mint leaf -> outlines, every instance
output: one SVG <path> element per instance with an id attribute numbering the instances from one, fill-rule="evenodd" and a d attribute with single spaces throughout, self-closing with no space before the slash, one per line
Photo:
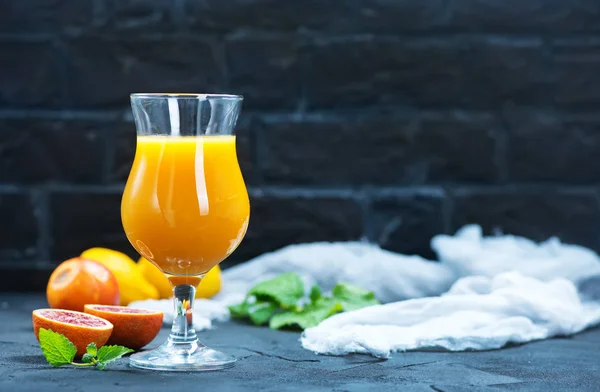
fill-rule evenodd
<path id="1" fill-rule="evenodd" d="M 322 298 L 314 304 L 309 305 L 300 311 L 289 310 L 285 312 L 274 315 L 271 319 L 269 325 L 273 329 L 278 329 L 284 327 L 292 327 L 297 326 L 303 329 L 309 328 L 317 325 L 322 321 L 334 314 L 343 310 L 342 305 L 334 300 L 327 298 Z"/>
<path id="2" fill-rule="evenodd" d="M 274 302 L 284 308 L 291 308 L 295 307 L 297 303 L 304 295 L 304 285 L 300 277 L 294 273 L 286 273 L 269 280 L 264 281 L 256 285 L 249 291 L 249 295 L 254 295 L 258 301 L 269 302 Z"/>
<path id="3" fill-rule="evenodd" d="M 316 284 L 312 286 L 309 297 L 310 297 L 311 302 L 315 302 L 322 297 L 322 293 L 320 287 Z"/>
<path id="4" fill-rule="evenodd" d="M 275 303 L 258 301 L 256 303 L 248 305 L 248 313 L 250 318 L 254 324 L 258 325 L 262 325 L 267 323 L 273 314 L 277 311 L 278 307 Z"/>
<path id="5" fill-rule="evenodd" d="M 298 326 L 302 329 L 308 328 L 305 325 L 307 322 L 305 318 L 300 316 L 298 313 L 291 310 L 285 312 L 279 313 L 272 317 L 269 323 L 269 327 L 272 329 L 279 329 L 285 327 L 293 327 Z"/>
<path id="6" fill-rule="evenodd" d="M 130 353 L 134 351 L 126 347 L 117 345 L 112 345 L 108 346 L 104 346 L 99 349 L 97 354 L 97 358 L 99 362 L 104 362 L 109 363 L 121 357 L 126 354 Z"/>
<path id="7" fill-rule="evenodd" d="M 245 301 L 239 304 L 228 306 L 231 316 L 235 318 L 244 318 L 249 316 L 248 309 L 249 305 Z"/>
<path id="8" fill-rule="evenodd" d="M 375 297 L 374 293 L 357 286 L 346 283 L 339 283 L 332 289 L 333 298 L 341 303 L 344 311 L 349 311 L 358 309 L 369 306 L 381 304 Z"/>
<path id="9" fill-rule="evenodd" d="M 87 354 L 91 355 L 92 357 L 96 357 L 97 353 L 97 347 L 95 343 L 93 342 L 89 344 L 88 345 L 86 348 Z"/>
<path id="10" fill-rule="evenodd" d="M 95 356 L 88 353 L 87 353 L 83 355 L 82 360 L 83 363 L 92 363 L 94 359 Z"/>
<path id="11" fill-rule="evenodd" d="M 126 354 L 133 352 L 134 351 L 126 347 L 115 345 L 109 346 L 104 346 L 99 349 L 97 355 L 97 359 L 98 363 L 97 366 L 100 370 L 104 369 L 106 365 L 112 362 Z"/>
<path id="12" fill-rule="evenodd" d="M 73 360 L 76 354 L 77 350 L 76 346 L 63 335 L 55 332 L 49 329 L 40 328 L 39 335 L 40 346 L 44 356 L 50 365 L 54 367 L 58 367 L 63 365 L 70 364 Z"/>

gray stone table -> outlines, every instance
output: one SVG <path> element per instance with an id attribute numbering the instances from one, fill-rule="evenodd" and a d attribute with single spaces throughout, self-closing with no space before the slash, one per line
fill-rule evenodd
<path id="1" fill-rule="evenodd" d="M 305 390 L 330 391 L 385 391 L 389 390 L 424 391 L 492 391 L 513 390 L 536 391 L 562 391 L 573 390 L 600 391 L 600 329 L 590 330 L 573 337 L 548 340 L 494 351 L 454 353 L 444 352 L 415 352 L 394 354 L 390 360 L 385 361 L 358 355 L 343 357 L 318 356 L 302 348 L 298 341 L 299 333 L 278 331 L 236 323 L 219 324 L 215 329 L 201 333 L 202 340 L 214 347 L 235 355 L 240 359 L 236 367 L 219 372 L 185 373 L 154 372 L 131 369 L 125 359 L 113 364 L 104 372 L 91 369 L 52 368 L 45 362 L 32 331 L 31 310 L 46 306 L 42 295 L 0 294 L 0 391 L 80 391 L 84 392 L 105 391 L 151 392 L 168 391 L 256 390 L 277 391 Z M 165 327 L 152 345 L 156 345 L 167 337 L 168 331 Z"/>

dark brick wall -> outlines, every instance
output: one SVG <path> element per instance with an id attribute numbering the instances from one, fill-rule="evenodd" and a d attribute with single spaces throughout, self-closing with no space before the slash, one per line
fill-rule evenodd
<path id="1" fill-rule="evenodd" d="M 481 223 L 489 233 L 497 228 L 541 240 L 553 235 L 600 251 L 600 114 L 600 2 L 596 0 L 329 0 L 4 0 L 0 6 L 0 290 L 41 289 L 54 265 L 90 246 L 109 246 L 134 254 L 123 233 L 119 214 L 120 196 L 134 154 L 135 138 L 128 100 L 128 93 L 169 91 L 242 93 L 246 98 L 238 138 L 240 160 L 252 197 L 252 217 L 248 235 L 228 265 L 295 242 L 368 239 L 394 251 L 432 256 L 428 241 L 434 233 L 451 233 L 465 223 Z"/>

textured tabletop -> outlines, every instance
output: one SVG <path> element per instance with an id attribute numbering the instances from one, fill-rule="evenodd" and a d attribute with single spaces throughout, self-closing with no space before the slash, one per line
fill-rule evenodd
<path id="1" fill-rule="evenodd" d="M 495 351 L 460 353 L 436 352 L 395 353 L 390 360 L 384 361 L 365 356 L 335 357 L 317 356 L 301 347 L 296 332 L 282 332 L 235 323 L 220 324 L 213 330 L 200 333 L 201 339 L 207 344 L 235 355 L 240 359 L 236 367 L 218 372 L 192 373 L 172 373 L 143 371 L 130 368 L 125 359 L 113 364 L 104 372 L 91 369 L 52 368 L 45 362 L 32 331 L 30 310 L 46 306 L 42 295 L 0 294 L 0 391 L 120 391 L 165 391 L 262 390 L 285 391 L 293 390 L 380 391 L 395 390 L 412 391 L 489 391 L 508 390 L 531 391 L 560 391 L 575 390 L 600 391 L 600 329 L 591 330 L 570 338 L 554 339 Z M 169 332 L 164 327 L 152 346 L 164 340 Z"/>

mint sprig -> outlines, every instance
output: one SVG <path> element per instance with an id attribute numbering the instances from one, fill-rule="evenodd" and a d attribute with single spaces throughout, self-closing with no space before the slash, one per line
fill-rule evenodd
<path id="1" fill-rule="evenodd" d="M 107 364 L 112 362 L 126 354 L 133 352 L 131 349 L 121 346 L 103 346 L 99 350 L 94 342 L 90 343 L 86 348 L 86 352 L 83 356 L 80 363 L 74 361 L 77 350 L 76 346 L 65 336 L 50 329 L 40 328 L 39 333 L 40 346 L 44 356 L 51 366 L 56 367 L 66 365 L 70 365 L 78 367 L 86 367 L 95 366 L 100 370 L 104 370 Z"/>
<path id="2" fill-rule="evenodd" d="M 368 306 L 380 304 L 373 293 L 357 286 L 346 283 L 338 283 L 333 289 L 330 295 L 324 295 L 320 287 L 315 285 L 311 288 L 309 297 L 305 300 L 304 285 L 300 277 L 294 273 L 286 273 L 276 277 L 262 282 L 251 288 L 245 300 L 241 303 L 229 307 L 232 318 L 249 319 L 256 325 L 263 325 L 268 324 L 270 328 L 275 329 L 286 327 L 305 329 L 315 326 L 327 318 L 339 312 L 355 310 Z"/>

